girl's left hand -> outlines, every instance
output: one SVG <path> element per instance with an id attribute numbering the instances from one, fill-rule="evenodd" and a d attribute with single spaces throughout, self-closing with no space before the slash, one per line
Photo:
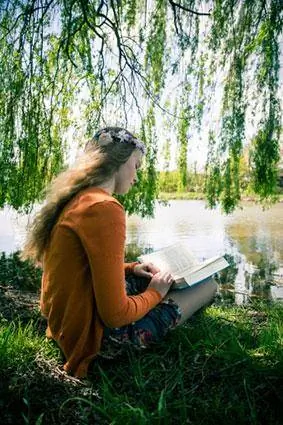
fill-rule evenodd
<path id="1" fill-rule="evenodd" d="M 151 279 L 154 275 L 160 271 L 160 269 L 153 264 L 151 263 L 140 263 L 142 264 L 137 264 L 134 268 L 133 273 L 137 276 L 143 277 Z"/>

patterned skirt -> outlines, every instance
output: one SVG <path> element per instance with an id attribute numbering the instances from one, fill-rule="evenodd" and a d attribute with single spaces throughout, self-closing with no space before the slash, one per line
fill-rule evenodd
<path id="1" fill-rule="evenodd" d="M 106 358 L 112 358 L 122 353 L 124 349 L 130 346 L 140 349 L 146 348 L 152 344 L 160 342 L 170 329 L 176 328 L 181 318 L 181 311 L 179 307 L 171 298 L 160 302 L 156 307 L 151 310 L 141 319 L 119 328 L 105 328 L 102 341 L 101 348 L 99 355 Z M 138 277 L 130 274 L 126 279 L 125 284 L 128 295 L 137 295 L 145 291 L 149 283 L 149 279 Z"/>

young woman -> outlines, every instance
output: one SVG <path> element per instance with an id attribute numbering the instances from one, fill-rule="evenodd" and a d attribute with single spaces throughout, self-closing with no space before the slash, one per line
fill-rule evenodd
<path id="1" fill-rule="evenodd" d="M 42 263 L 43 271 L 41 297 L 41 311 L 48 321 L 47 336 L 53 338 L 61 348 L 66 360 L 64 367 L 66 371 L 80 377 L 86 376 L 89 364 L 98 354 L 117 351 L 117 348 L 129 343 L 139 347 L 144 347 L 161 340 L 168 330 L 182 323 L 196 311 L 211 300 L 217 288 L 213 280 L 182 291 L 169 291 L 173 281 L 172 274 L 158 270 L 153 264 L 124 263 L 125 229 L 125 214 L 122 206 L 111 194 L 125 194 L 135 182 L 137 170 L 140 165 L 145 149 L 144 144 L 124 128 L 110 127 L 97 132 L 92 141 L 88 145 L 85 154 L 75 166 L 63 172 L 54 180 L 45 204 L 35 219 L 23 252 L 24 257 Z"/>

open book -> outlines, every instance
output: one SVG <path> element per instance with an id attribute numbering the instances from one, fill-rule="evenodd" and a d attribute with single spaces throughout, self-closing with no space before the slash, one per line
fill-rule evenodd
<path id="1" fill-rule="evenodd" d="M 175 281 L 171 289 L 182 289 L 195 284 L 207 278 L 229 266 L 229 264 L 223 256 L 217 256 L 200 263 L 192 254 L 184 243 L 178 243 L 148 254 L 142 255 L 137 258 L 141 262 L 151 262 L 155 265 L 160 268 L 161 271 L 169 271 L 174 277 Z"/>

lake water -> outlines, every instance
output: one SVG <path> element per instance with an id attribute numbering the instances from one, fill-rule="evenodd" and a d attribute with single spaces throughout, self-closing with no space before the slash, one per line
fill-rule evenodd
<path id="1" fill-rule="evenodd" d="M 213 210 L 205 209 L 205 201 L 170 201 L 168 207 L 157 203 L 154 218 L 144 219 L 134 215 L 127 219 L 127 242 L 132 248 L 137 246 L 147 250 L 158 249 L 179 241 L 184 241 L 199 260 L 225 253 L 231 266 L 220 275 L 220 296 L 227 301 L 243 304 L 253 298 L 283 299 L 283 204 L 280 203 L 265 211 L 259 206 L 249 202 L 242 204 L 243 208 L 228 216 L 221 213 L 219 209 Z M 11 252 L 21 248 L 25 235 L 25 227 L 28 221 L 28 217 L 18 215 L 10 209 L 0 210 L 0 251 Z"/>

